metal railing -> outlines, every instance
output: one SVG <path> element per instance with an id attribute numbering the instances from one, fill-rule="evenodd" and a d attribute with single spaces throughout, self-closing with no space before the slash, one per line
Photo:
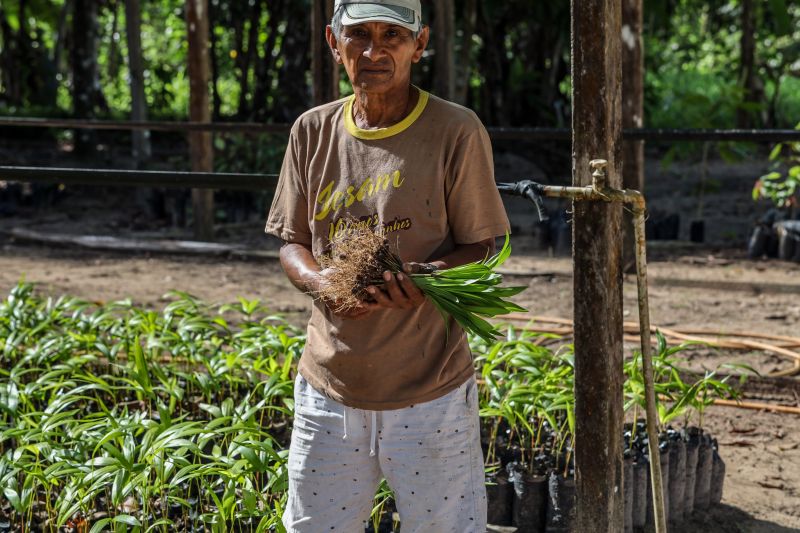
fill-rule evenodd
<path id="1" fill-rule="evenodd" d="M 247 122 L 219 122 L 205 123 L 195 122 L 149 121 L 139 122 L 129 121 L 9 117 L 0 117 L 0 127 L 19 127 L 77 129 L 170 131 L 177 132 L 206 131 L 230 133 L 271 134 L 287 135 L 291 128 L 291 124 L 274 124 Z M 800 130 L 788 129 L 681 129 L 656 128 L 623 129 L 623 139 L 656 142 L 697 141 L 729 141 L 774 143 L 772 142 L 800 141 Z M 544 140 L 567 141 L 571 139 L 571 130 L 567 128 L 488 127 L 487 130 L 492 138 L 498 140 Z"/>
<path id="2" fill-rule="evenodd" d="M 0 166 L 0 180 L 98 186 L 139 186 L 239 190 L 268 190 L 276 186 L 277 174 L 247 173 L 209 173 L 199 172 L 96 169 L 22 166 Z M 207 131 L 226 133 L 271 134 L 287 135 L 292 125 L 236 122 L 200 123 L 196 122 L 87 120 L 75 119 L 0 117 L 0 127 L 15 127 L 114 130 L 128 131 L 139 130 L 184 132 Z M 800 141 L 800 130 L 778 129 L 774 130 L 708 129 L 643 129 L 623 129 L 623 139 L 655 142 L 698 141 L 730 141 L 770 143 L 792 141 Z M 571 130 L 567 128 L 517 128 L 489 127 L 488 131 L 492 139 L 532 141 L 538 140 L 567 141 L 571 140 Z"/>
<path id="3" fill-rule="evenodd" d="M 86 169 L 46 167 L 0 166 L 0 180 L 27 182 L 55 183 L 69 185 L 112 186 L 145 186 L 175 188 L 222 189 L 229 190 L 267 190 L 275 187 L 277 180 L 277 174 L 213 173 L 169 171 L 118 170 L 114 169 Z"/>

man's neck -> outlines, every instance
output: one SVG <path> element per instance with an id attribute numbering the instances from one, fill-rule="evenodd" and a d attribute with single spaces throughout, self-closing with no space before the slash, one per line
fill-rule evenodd
<path id="1" fill-rule="evenodd" d="M 411 111 L 418 101 L 419 92 L 410 85 L 408 87 L 385 93 L 375 93 L 358 88 L 354 88 L 355 96 L 353 104 L 353 118 L 357 127 L 364 129 L 373 129 L 389 127 L 403 120 Z"/>

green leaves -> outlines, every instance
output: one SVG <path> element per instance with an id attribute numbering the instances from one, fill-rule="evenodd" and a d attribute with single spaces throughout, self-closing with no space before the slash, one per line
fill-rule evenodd
<path id="1" fill-rule="evenodd" d="M 799 204 L 800 198 L 800 143 L 779 143 L 772 149 L 768 160 L 772 161 L 772 171 L 760 177 L 756 182 L 752 191 L 753 200 L 764 198 L 771 200 L 777 207 L 788 207 Z M 800 131 L 800 122 L 796 127 Z"/>
<path id="2" fill-rule="evenodd" d="M 175 292 L 162 312 L 137 308 L 127 301 L 95 306 L 74 299 L 40 300 L 31 285 L 21 284 L 0 305 L 0 474 L 0 503 L 13 511 L 12 520 L 22 522 L 31 512 L 43 513 L 61 526 L 94 514 L 103 498 L 108 515 L 86 526 L 93 531 L 166 531 L 191 514 L 216 522 L 209 529 L 234 529 L 237 522 L 255 516 L 267 527 L 278 525 L 286 488 L 284 443 L 278 443 L 269 428 L 287 424 L 291 412 L 285 405 L 292 394 L 294 366 L 305 342 L 301 333 L 255 300 L 240 299 L 236 304 L 215 309 L 187 294 Z M 218 513 L 212 493 L 221 483 L 225 485 L 225 515 Z M 186 498 L 200 486 L 209 486 L 209 494 Z"/>
<path id="3" fill-rule="evenodd" d="M 107 514 L 85 526 L 93 531 L 164 531 L 181 521 L 203 523 L 207 530 L 234 530 L 246 521 L 259 531 L 282 531 L 280 520 L 287 488 L 287 442 L 293 405 L 293 376 L 306 339 L 281 317 L 268 314 L 261 304 L 242 299 L 234 305 L 216 309 L 180 292 L 162 312 L 136 308 L 129 301 L 94 307 L 75 299 L 40 300 L 29 285 L 19 285 L 0 306 L 0 344 L 5 346 L 0 378 L 0 506 L 10 509 L 15 522 L 36 511 L 61 526 L 93 515 L 102 500 Z M 490 434 L 520 446 L 524 461 L 548 452 L 556 468 L 568 468 L 574 437 L 574 353 L 557 335 L 497 327 L 484 319 L 518 307 L 504 300 L 519 293 L 522 287 L 503 287 L 495 270 L 509 255 L 508 241 L 494 258 L 424 277 L 444 313 L 467 322 L 479 380 L 479 410 Z M 662 423 L 698 416 L 718 397 L 735 397 L 736 392 L 718 370 L 691 377 L 679 368 L 679 356 L 689 345 L 672 346 L 657 332 L 656 377 Z M 625 365 L 626 410 L 644 404 L 640 356 L 636 354 Z M 375 513 L 380 513 L 391 491 L 384 485 L 375 501 Z M 496 438 L 486 454 L 489 462 L 497 458 Z M 83 342 L 94 337 L 94 346 Z"/>
<path id="4" fill-rule="evenodd" d="M 504 245 L 498 253 L 485 260 L 435 272 L 431 274 L 412 274 L 411 279 L 429 298 L 448 324 L 451 316 L 467 332 L 482 338 L 489 343 L 502 334 L 483 317 L 493 317 L 516 311 L 526 311 L 522 307 L 504 299 L 521 293 L 527 287 L 499 287 L 503 276 L 493 271 L 507 260 L 511 252 L 511 248 L 508 234 L 506 234 Z"/>

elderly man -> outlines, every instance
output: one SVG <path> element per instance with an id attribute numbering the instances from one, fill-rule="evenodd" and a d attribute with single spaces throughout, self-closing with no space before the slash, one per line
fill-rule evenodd
<path id="1" fill-rule="evenodd" d="M 474 113 L 411 85 L 411 67 L 421 59 L 429 38 L 429 28 L 421 24 L 420 0 L 336 0 L 334 18 L 325 33 L 335 62 L 344 65 L 355 95 L 308 111 L 294 123 L 265 232 L 284 240 L 280 262 L 293 285 L 315 298 L 295 389 L 295 417 L 288 462 L 289 496 L 283 522 L 289 532 L 363 532 L 377 485 L 383 476 L 393 489 L 404 533 L 485 532 L 486 507 L 474 371 L 466 336 L 455 322 L 447 324 L 406 275 L 384 272 L 384 285 L 367 289 L 373 298 L 346 312 L 318 295 L 331 272 L 320 267 L 318 259 L 328 251 L 331 240 L 345 233 L 355 219 L 386 235 L 407 262 L 406 274 L 426 263 L 442 269 L 482 259 L 494 249 L 494 238 L 507 232 L 508 221 L 494 184 L 491 146 L 486 132 Z"/>

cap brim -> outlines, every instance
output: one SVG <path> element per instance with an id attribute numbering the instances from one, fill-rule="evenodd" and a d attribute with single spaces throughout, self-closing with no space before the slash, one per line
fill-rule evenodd
<path id="1" fill-rule="evenodd" d="M 419 23 L 413 10 L 405 7 L 382 4 L 378 4 L 359 3 L 357 4 L 347 4 L 343 6 L 342 25 L 352 25 L 370 22 L 385 22 L 399 25 L 413 31 L 419 31 Z"/>

